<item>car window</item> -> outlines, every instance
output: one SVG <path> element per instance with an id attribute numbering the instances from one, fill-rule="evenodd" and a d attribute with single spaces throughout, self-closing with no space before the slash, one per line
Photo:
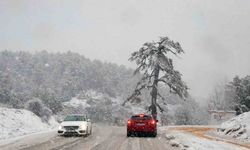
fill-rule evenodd
<path id="1" fill-rule="evenodd" d="M 63 120 L 66 121 L 86 121 L 86 118 L 83 116 L 68 116 Z"/>
<path id="2" fill-rule="evenodd" d="M 134 116 L 132 116 L 131 119 L 134 120 L 149 120 L 153 117 L 146 115 L 142 116 L 136 115 Z"/>

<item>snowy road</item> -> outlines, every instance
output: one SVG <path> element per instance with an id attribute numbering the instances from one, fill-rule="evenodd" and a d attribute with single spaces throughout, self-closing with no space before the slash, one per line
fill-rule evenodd
<path id="1" fill-rule="evenodd" d="M 15 150 L 19 149 L 24 150 L 57 150 L 61 149 L 68 150 L 152 150 L 150 149 L 159 150 L 177 150 L 177 148 L 171 146 L 166 142 L 165 135 L 162 131 L 157 131 L 159 132 L 157 138 L 132 137 L 128 138 L 126 136 L 126 127 L 112 127 L 104 125 L 94 125 L 93 130 L 93 134 L 87 137 L 61 137 L 57 135 L 55 131 L 51 132 L 30 135 L 19 138 L 9 141 L 4 141 L 0 142 L 0 150 Z"/>
<path id="2" fill-rule="evenodd" d="M 182 149 L 191 150 L 208 150 L 212 149 L 221 150 L 244 150 L 248 149 L 248 145 L 243 145 L 235 143 L 214 137 L 208 136 L 206 133 L 214 128 L 206 127 L 193 126 L 167 127 L 158 127 L 158 135 L 156 138 L 144 137 L 134 137 L 126 138 L 126 127 L 119 127 L 104 125 L 96 125 L 96 123 L 93 127 L 93 132 L 91 136 L 85 137 L 65 137 L 57 136 L 56 131 L 51 131 L 42 133 L 38 133 L 16 138 L 14 139 L 4 141 L 0 141 L 0 149 L 3 150 L 153 150 L 178 150 Z M 175 138 L 171 141 L 167 140 L 166 135 L 169 136 L 174 136 Z M 179 148 L 171 146 L 171 144 L 178 142 Z"/>

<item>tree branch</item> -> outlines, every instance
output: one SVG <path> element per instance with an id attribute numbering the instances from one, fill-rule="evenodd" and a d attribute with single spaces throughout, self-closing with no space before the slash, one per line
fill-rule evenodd
<path id="1" fill-rule="evenodd" d="M 162 113 L 164 110 L 157 102 L 156 104 L 157 106 Z"/>
<path id="2" fill-rule="evenodd" d="M 164 105 L 167 105 L 165 101 L 166 99 L 158 92 L 157 94 L 161 99 L 162 100 Z"/>
<path id="3" fill-rule="evenodd" d="M 144 85 L 139 88 L 140 89 L 135 89 L 135 90 L 132 95 L 125 100 L 122 105 L 123 106 L 125 106 L 126 102 L 130 101 L 131 99 L 140 95 L 141 94 L 141 90 L 145 88 L 146 87 L 145 83 Z"/>

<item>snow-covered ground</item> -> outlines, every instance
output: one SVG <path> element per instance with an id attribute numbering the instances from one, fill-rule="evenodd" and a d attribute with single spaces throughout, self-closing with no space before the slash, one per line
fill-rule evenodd
<path id="1" fill-rule="evenodd" d="M 27 110 L 21 109 L 17 109 L 2 107 L 0 107 L 0 140 L 7 139 L 5 138 L 10 138 L 24 135 L 32 133 L 50 130 L 56 127 L 57 127 L 58 124 L 52 116 L 48 123 L 44 123 L 40 118 L 33 113 Z"/>
<path id="2" fill-rule="evenodd" d="M 241 146 L 236 144 L 232 144 L 225 141 L 221 139 L 221 140 L 207 136 L 203 136 L 202 131 L 200 134 L 199 131 L 189 132 L 185 132 L 190 130 L 188 129 L 190 128 L 194 128 L 201 129 L 206 127 L 198 127 L 192 126 L 194 127 L 186 127 L 187 129 L 186 131 L 178 130 L 173 130 L 166 127 L 165 132 L 166 130 L 166 138 L 167 142 L 171 145 L 176 147 L 180 147 L 181 149 L 190 150 L 210 150 L 214 149 L 215 150 L 247 150 L 247 148 Z"/>
<path id="3" fill-rule="evenodd" d="M 93 130 L 92 135 L 85 137 L 74 137 L 66 138 L 61 136 L 57 136 L 57 134 L 55 131 L 53 132 L 42 133 L 27 135 L 20 138 L 19 137 L 14 140 L 13 139 L 4 141 L 4 143 L 0 142 L 0 150 L 22 150 L 24 149 L 29 150 L 59 150 L 64 149 L 64 150 L 68 149 L 73 150 L 180 150 L 179 148 L 173 147 L 169 144 L 166 141 L 163 134 L 162 135 L 160 130 L 157 138 L 145 137 L 146 138 L 138 137 L 132 137 L 126 138 L 126 128 L 123 126 L 121 127 L 95 123 L 93 126 Z"/>
<path id="4" fill-rule="evenodd" d="M 76 97 L 74 97 L 68 102 L 64 102 L 63 105 L 67 106 L 71 106 L 75 108 L 79 107 L 80 106 L 83 108 L 89 107 L 91 105 L 87 104 L 87 99 L 80 99 Z"/>
<path id="5" fill-rule="evenodd" d="M 246 149 L 230 144 L 228 144 L 224 142 L 216 141 L 205 139 L 198 137 L 194 136 L 190 134 L 179 132 L 172 132 L 172 134 L 176 138 L 171 141 L 170 140 L 170 144 L 178 144 L 181 146 L 179 147 L 185 148 L 185 146 L 187 150 L 213 150 L 211 149 L 218 150 L 241 150 Z"/>
<path id="6" fill-rule="evenodd" d="M 92 90 L 86 90 L 88 91 L 83 91 L 83 93 L 78 95 L 77 96 L 72 98 L 70 101 L 62 103 L 64 104 L 62 105 L 69 106 L 76 108 L 79 107 L 86 108 L 91 106 L 92 105 L 88 104 L 88 100 L 91 100 L 95 102 L 96 103 L 97 103 L 105 98 L 107 98 L 111 100 L 113 102 L 117 102 L 117 99 L 109 97 L 106 95 L 102 93 Z"/>
<path id="7" fill-rule="evenodd" d="M 250 112 L 246 112 L 227 121 L 221 124 L 221 125 L 218 129 L 218 133 L 221 135 L 223 135 L 234 138 L 241 140 L 248 141 L 250 141 Z"/>

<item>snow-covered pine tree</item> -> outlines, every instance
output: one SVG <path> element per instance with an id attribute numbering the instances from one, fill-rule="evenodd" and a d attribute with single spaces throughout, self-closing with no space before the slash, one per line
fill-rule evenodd
<path id="1" fill-rule="evenodd" d="M 170 53 L 178 57 L 181 53 L 185 53 L 184 52 L 180 44 L 171 40 L 167 37 L 160 37 L 159 41 L 155 42 L 148 42 L 144 44 L 139 50 L 140 51 L 133 52 L 129 60 L 131 61 L 135 61 L 137 65 L 137 69 L 135 70 L 134 74 L 142 73 L 142 79 L 138 82 L 136 87 L 133 93 L 123 104 L 124 105 L 128 101 L 140 95 L 143 89 L 147 89 L 151 91 L 151 105 L 149 106 L 149 110 L 155 119 L 157 118 L 157 106 L 162 112 L 163 110 L 157 102 L 157 96 L 164 100 L 164 99 L 159 92 L 158 88 L 158 84 L 162 83 L 170 88 L 170 92 L 174 93 L 178 95 L 182 98 L 186 98 L 188 94 L 188 88 L 186 84 L 182 81 L 180 72 L 174 69 L 173 60 L 169 56 Z"/>

